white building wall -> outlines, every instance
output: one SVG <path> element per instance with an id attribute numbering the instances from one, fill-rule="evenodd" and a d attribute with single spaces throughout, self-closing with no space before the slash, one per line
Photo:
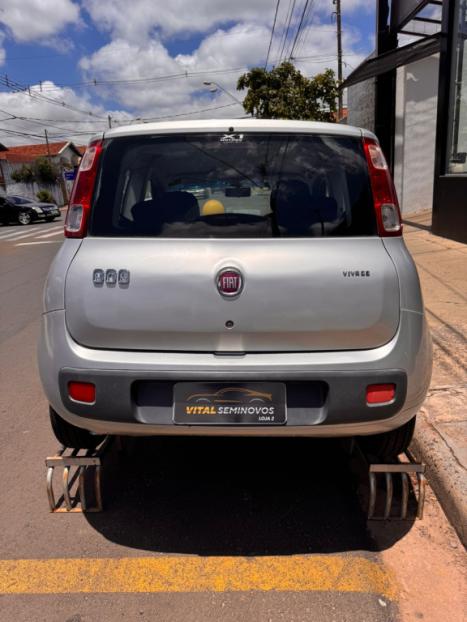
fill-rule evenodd
<path id="1" fill-rule="evenodd" d="M 350 86 L 347 90 L 347 95 L 348 115 L 347 124 L 360 127 L 374 131 L 375 123 L 375 116 L 374 112 L 375 106 L 375 79 L 371 78 L 363 82 Z"/>
<path id="2" fill-rule="evenodd" d="M 51 193 L 56 203 L 61 206 L 64 202 L 63 191 L 59 184 L 39 184 L 35 182 L 31 183 L 16 182 L 11 178 L 11 174 L 16 170 L 20 170 L 23 165 L 22 163 L 13 163 L 3 161 L 2 166 L 5 178 L 6 189 L 0 194 L 13 195 L 18 195 L 28 197 L 37 201 L 37 192 L 41 190 L 46 190 Z"/>
<path id="3" fill-rule="evenodd" d="M 432 209 L 436 128 L 439 55 L 429 57 L 397 69 L 394 179 L 403 215 Z"/>

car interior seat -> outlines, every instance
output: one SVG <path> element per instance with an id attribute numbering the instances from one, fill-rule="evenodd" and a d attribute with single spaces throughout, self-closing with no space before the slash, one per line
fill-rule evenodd
<path id="1" fill-rule="evenodd" d="M 312 201 L 308 186 L 305 182 L 298 180 L 281 180 L 271 195 L 271 206 L 272 210 L 275 215 L 275 222 L 279 231 L 280 235 L 287 235 L 292 236 L 297 235 L 304 236 L 314 220 Z"/>

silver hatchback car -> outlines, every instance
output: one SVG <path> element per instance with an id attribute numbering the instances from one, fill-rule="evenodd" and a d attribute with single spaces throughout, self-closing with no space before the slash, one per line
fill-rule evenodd
<path id="1" fill-rule="evenodd" d="M 82 160 L 71 198 L 65 228 L 66 238 L 51 267 L 45 289 L 39 357 L 40 375 L 50 406 L 51 423 L 58 440 L 69 447 L 94 447 L 104 435 L 360 436 L 370 452 L 391 459 L 406 448 L 412 436 L 416 414 L 425 397 L 431 374 L 431 345 L 416 268 L 404 244 L 396 193 L 382 152 L 373 133 L 353 127 L 321 123 L 235 119 L 153 124 L 116 128 L 92 140 Z"/>

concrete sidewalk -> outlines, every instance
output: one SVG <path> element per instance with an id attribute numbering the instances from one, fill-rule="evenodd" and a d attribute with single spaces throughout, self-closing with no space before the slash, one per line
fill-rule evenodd
<path id="1" fill-rule="evenodd" d="M 464 544 L 467 545 L 467 322 L 467 246 L 432 234 L 430 230 L 430 214 L 423 213 L 407 218 L 404 225 L 404 235 L 406 243 L 417 265 L 422 285 L 426 311 L 432 333 L 434 362 L 432 382 L 427 399 L 417 418 L 417 423 L 412 449 L 415 455 L 427 464 L 430 483 L 445 511 Z"/>

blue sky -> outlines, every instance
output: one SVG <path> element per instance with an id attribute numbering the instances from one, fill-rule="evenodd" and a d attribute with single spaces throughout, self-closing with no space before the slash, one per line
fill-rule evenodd
<path id="1" fill-rule="evenodd" d="M 249 67 L 264 64 L 272 29 L 276 0 L 164 0 L 0 0 L 0 120 L 0 141 L 7 145 L 38 141 L 43 130 L 40 123 L 58 140 L 68 136 L 85 143 L 91 132 L 103 129 L 109 113 L 114 124 L 130 122 L 137 118 L 192 118 L 214 116 L 242 116 L 243 110 L 225 90 L 241 98 L 235 87 L 238 76 Z M 330 0 L 280 0 L 270 59 L 274 62 L 289 55 L 303 11 L 306 5 L 304 24 L 295 48 L 296 66 L 309 76 L 329 67 L 335 68 L 335 25 L 331 18 L 335 7 Z M 375 2 L 371 0 L 343 0 L 344 57 L 346 73 L 352 70 L 373 48 Z M 208 90 L 203 81 L 216 81 L 221 88 Z M 284 35 L 292 6 L 287 42 L 283 48 Z M 30 88 L 20 93 L 16 85 Z"/>

